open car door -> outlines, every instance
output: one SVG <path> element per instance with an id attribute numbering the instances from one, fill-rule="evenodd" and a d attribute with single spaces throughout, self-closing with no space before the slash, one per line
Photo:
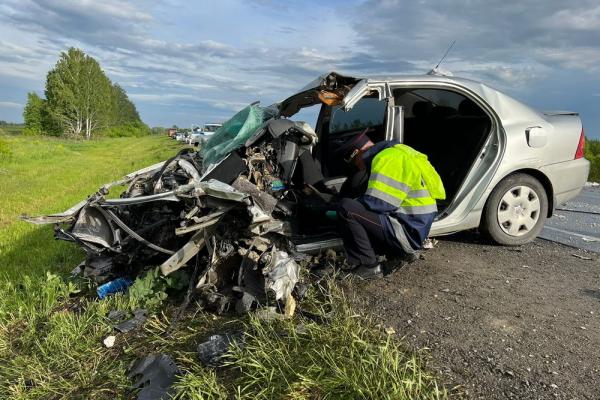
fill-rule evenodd
<path id="1" fill-rule="evenodd" d="M 282 101 L 278 106 L 280 117 L 291 117 L 303 108 L 322 104 L 315 130 L 319 137 L 319 142 L 313 151 L 313 155 L 321 160 L 324 176 L 331 178 L 346 176 L 350 172 L 336 152 L 341 145 L 369 127 L 369 137 L 375 142 L 386 140 L 392 140 L 403 141 L 403 108 L 395 106 L 393 97 L 390 89 L 386 82 L 346 76 L 333 72 L 321 76 L 311 82 L 295 94 Z"/>

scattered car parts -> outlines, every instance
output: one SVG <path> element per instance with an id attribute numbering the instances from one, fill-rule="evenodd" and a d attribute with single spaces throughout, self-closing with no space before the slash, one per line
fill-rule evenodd
<path id="1" fill-rule="evenodd" d="M 244 341 L 244 336 L 243 332 L 238 332 L 236 333 L 230 333 L 213 335 L 209 337 L 207 341 L 200 343 L 197 347 L 197 351 L 199 359 L 204 366 L 209 367 L 216 367 L 221 365 L 224 356 L 233 344 L 243 347 Z"/>
<path id="2" fill-rule="evenodd" d="M 128 377 L 135 380 L 132 387 L 139 390 L 137 400 L 164 400 L 172 398 L 174 391 L 171 386 L 175 381 L 176 377 L 180 374 L 180 370 L 169 356 L 165 354 L 152 354 L 138 361 L 130 370 Z"/>
<path id="3" fill-rule="evenodd" d="M 140 309 L 134 310 L 134 317 L 130 319 L 115 325 L 114 329 L 122 333 L 126 333 L 131 331 L 141 326 L 147 319 L 146 314 L 146 310 Z"/>

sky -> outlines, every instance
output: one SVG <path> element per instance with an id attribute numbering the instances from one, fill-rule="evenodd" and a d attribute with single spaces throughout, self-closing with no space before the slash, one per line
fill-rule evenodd
<path id="1" fill-rule="evenodd" d="M 538 109 L 577 111 L 581 114 L 587 136 L 600 138 L 600 2 L 596 0 L 503 0 L 365 0 L 281 2 L 273 0 L 165 1 L 135 0 L 0 0 L 0 120 L 20 122 L 28 91 L 43 94 L 46 73 L 53 67 L 62 51 L 74 45 L 97 59 L 112 81 L 121 84 L 137 107 L 144 122 L 152 126 L 188 126 L 227 119 L 248 103 L 258 100 L 267 105 L 285 98 L 319 75 L 332 70 L 355 76 L 374 74 L 424 74 L 437 63 L 452 41 L 457 42 L 441 66 L 455 75 L 484 82 Z"/>

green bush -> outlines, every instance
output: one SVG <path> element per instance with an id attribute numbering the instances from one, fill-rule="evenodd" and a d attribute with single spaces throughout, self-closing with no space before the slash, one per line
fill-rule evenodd
<path id="1" fill-rule="evenodd" d="M 146 125 L 140 122 L 136 122 L 108 128 L 101 132 L 101 136 L 108 137 L 138 137 L 152 134 L 150 128 Z"/>
<path id="2" fill-rule="evenodd" d="M 586 140 L 585 151 L 585 158 L 589 160 L 591 164 L 589 176 L 587 181 L 596 182 L 600 182 L 600 140 Z"/>

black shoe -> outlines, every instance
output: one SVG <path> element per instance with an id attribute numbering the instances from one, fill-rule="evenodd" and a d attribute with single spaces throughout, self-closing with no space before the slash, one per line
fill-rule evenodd
<path id="1" fill-rule="evenodd" d="M 376 264 L 375 266 L 364 266 L 364 265 L 354 268 L 351 272 L 356 275 L 362 279 L 368 280 L 373 279 L 377 279 L 383 277 L 383 270 L 380 264 Z"/>
<path id="2" fill-rule="evenodd" d="M 401 259 L 403 261 L 409 264 L 414 262 L 420 259 L 421 252 L 420 251 L 416 251 L 412 253 L 407 253 L 402 256 Z"/>
<path id="3" fill-rule="evenodd" d="M 410 264 L 420 259 L 420 251 L 416 251 L 413 253 L 406 253 L 400 256 L 387 256 L 387 260 L 384 263 L 384 268 L 387 274 L 399 269 L 408 264 Z"/>

